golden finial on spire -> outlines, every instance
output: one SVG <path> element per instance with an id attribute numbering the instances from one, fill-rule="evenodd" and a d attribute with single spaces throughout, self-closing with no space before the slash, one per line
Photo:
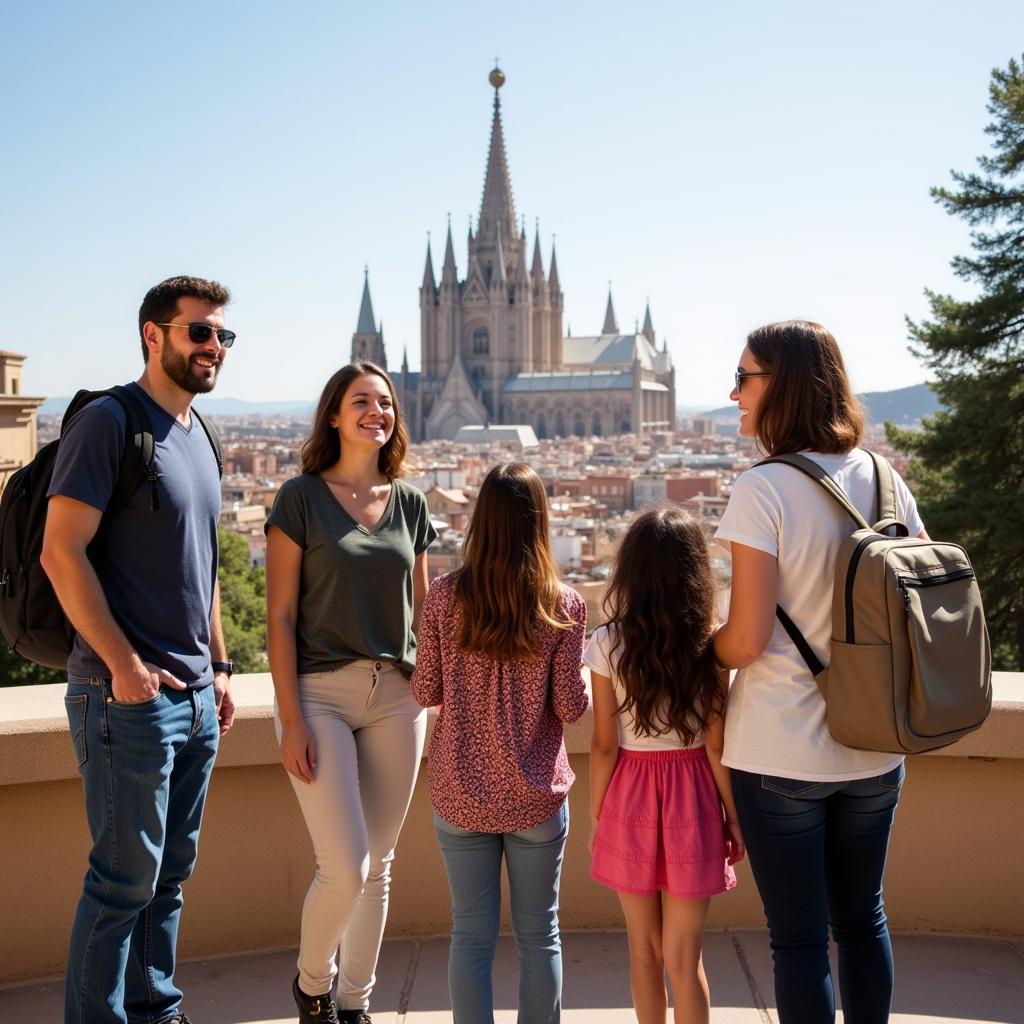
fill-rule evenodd
<path id="1" fill-rule="evenodd" d="M 489 83 L 497 90 L 501 88 L 505 82 L 505 75 L 498 65 L 498 58 L 496 58 L 495 65 L 489 75 Z"/>

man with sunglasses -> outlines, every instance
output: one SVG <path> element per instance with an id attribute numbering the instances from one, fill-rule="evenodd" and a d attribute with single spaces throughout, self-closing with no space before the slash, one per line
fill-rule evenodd
<path id="1" fill-rule="evenodd" d="M 195 395 L 211 391 L 235 334 L 224 328 L 224 309 L 231 295 L 219 282 L 176 276 L 149 290 L 138 313 L 144 368 L 139 380 L 127 386 L 148 415 L 155 444 L 152 474 L 124 505 L 112 503 L 126 443 L 127 414 L 118 400 L 105 395 L 72 417 L 63 433 L 51 481 L 42 562 L 64 610 L 78 632 L 68 663 L 67 710 L 93 844 L 72 932 L 66 975 L 65 1024 L 189 1024 L 174 977 L 182 883 L 192 872 L 205 797 L 219 739 L 231 726 L 235 709 L 229 692 L 231 670 L 220 625 L 217 530 L 220 507 L 220 474 L 210 438 L 190 409 Z"/>

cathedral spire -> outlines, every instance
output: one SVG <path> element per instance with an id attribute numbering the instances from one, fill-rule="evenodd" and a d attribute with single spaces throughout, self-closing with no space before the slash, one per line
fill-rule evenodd
<path id="1" fill-rule="evenodd" d="M 551 256 L 549 277 L 548 279 L 550 288 L 553 293 L 559 291 L 559 283 L 555 245 L 554 238 L 552 239 L 552 252 Z"/>
<path id="2" fill-rule="evenodd" d="M 368 268 L 364 268 L 364 283 L 356 331 L 352 337 L 350 362 L 367 361 L 375 363 L 385 369 L 387 368 L 386 356 L 383 339 L 383 323 L 378 327 L 375 320 L 368 284 Z"/>
<path id="3" fill-rule="evenodd" d="M 538 282 L 542 280 L 544 275 L 539 234 L 539 220 L 535 227 L 535 236 L 533 254 L 531 269 L 531 276 Z"/>
<path id="4" fill-rule="evenodd" d="M 449 219 L 445 251 L 441 280 L 442 284 L 457 284 L 457 274 L 451 230 L 450 217 Z"/>
<path id="5" fill-rule="evenodd" d="M 364 267 L 364 284 L 359 315 L 356 332 L 358 334 L 378 334 L 368 285 L 368 267 Z"/>
<path id="6" fill-rule="evenodd" d="M 646 304 L 645 315 L 643 323 L 642 333 L 652 345 L 655 345 L 655 332 L 653 326 L 650 310 L 649 299 Z"/>
<path id="7" fill-rule="evenodd" d="M 619 331 L 612 299 L 611 286 L 610 281 L 604 322 L 601 333 L 605 335 L 611 334 L 618 335 Z"/>
<path id="8" fill-rule="evenodd" d="M 516 220 L 506 154 L 501 116 L 499 91 L 505 81 L 505 74 L 496 65 L 489 75 L 489 80 L 495 91 L 489 152 L 477 234 L 490 235 L 497 223 L 501 223 L 504 234 L 509 238 L 514 238 L 516 233 Z"/>
<path id="9" fill-rule="evenodd" d="M 435 291 L 436 287 L 433 268 L 430 241 L 428 232 L 428 241 L 426 259 L 422 287 L 424 290 Z"/>

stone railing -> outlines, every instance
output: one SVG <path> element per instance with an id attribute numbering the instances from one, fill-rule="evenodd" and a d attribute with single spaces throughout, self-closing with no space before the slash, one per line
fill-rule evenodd
<path id="1" fill-rule="evenodd" d="M 887 872 L 887 898 L 891 923 L 896 930 L 1024 936 L 1024 888 L 1020 880 L 1020 852 L 1024 847 L 1024 816 L 1020 811 L 1024 782 L 1024 675 L 1003 673 L 995 677 L 996 707 L 983 729 L 943 752 L 910 759 Z M 271 713 L 272 685 L 267 674 L 235 677 L 238 721 L 223 743 L 211 786 L 197 871 L 187 886 L 180 952 L 187 958 L 296 945 L 301 903 L 313 869 L 310 844 L 292 792 L 279 763 Z M 59 685 L 0 689 L 0 820 L 4 837 L 0 854 L 0 983 L 62 973 L 71 918 L 85 868 L 89 841 Z M 449 926 L 448 893 L 434 838 L 423 771 L 398 850 L 393 881 L 388 934 L 421 936 L 445 933 Z M 563 873 L 561 918 L 564 929 L 616 929 L 623 925 L 615 894 L 589 881 L 586 865 L 587 779 L 590 715 L 566 730 L 567 743 L 578 779 L 571 796 L 572 829 Z M 738 889 L 712 901 L 711 928 L 758 927 L 764 922 L 748 867 L 742 864 Z"/>

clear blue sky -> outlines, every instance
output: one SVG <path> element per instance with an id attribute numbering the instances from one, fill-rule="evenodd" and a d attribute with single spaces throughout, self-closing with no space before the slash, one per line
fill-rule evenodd
<path id="1" fill-rule="evenodd" d="M 877 390 L 920 382 L 926 374 L 907 351 L 904 317 L 925 314 L 924 287 L 965 292 L 947 269 L 950 257 L 967 249 L 968 231 L 929 200 L 928 191 L 986 151 L 988 73 L 1024 50 L 1024 3 L 1015 2 L 705 3 L 463 3 L 221 2 L 160 4 L 15 0 L 5 6 L 0 74 L 0 347 L 26 353 L 25 392 L 54 396 L 134 378 L 142 365 L 134 318 L 148 286 L 175 272 L 217 277 L 236 294 L 228 321 L 240 337 L 222 373 L 218 395 L 254 399 L 315 397 L 327 375 L 347 359 L 366 264 L 392 367 L 407 344 L 412 367 L 419 366 L 419 290 L 428 230 L 438 259 L 450 210 L 463 273 L 467 221 L 480 202 L 493 93 L 485 78 L 497 55 L 508 78 L 501 97 L 517 213 L 540 220 L 546 267 L 554 233 L 568 320 L 575 334 L 599 331 L 609 278 L 622 329 L 641 316 L 648 294 L 656 330 L 670 339 L 681 404 L 724 405 L 744 334 L 762 321 L 798 316 L 820 319 L 837 334 L 859 390 Z"/>

